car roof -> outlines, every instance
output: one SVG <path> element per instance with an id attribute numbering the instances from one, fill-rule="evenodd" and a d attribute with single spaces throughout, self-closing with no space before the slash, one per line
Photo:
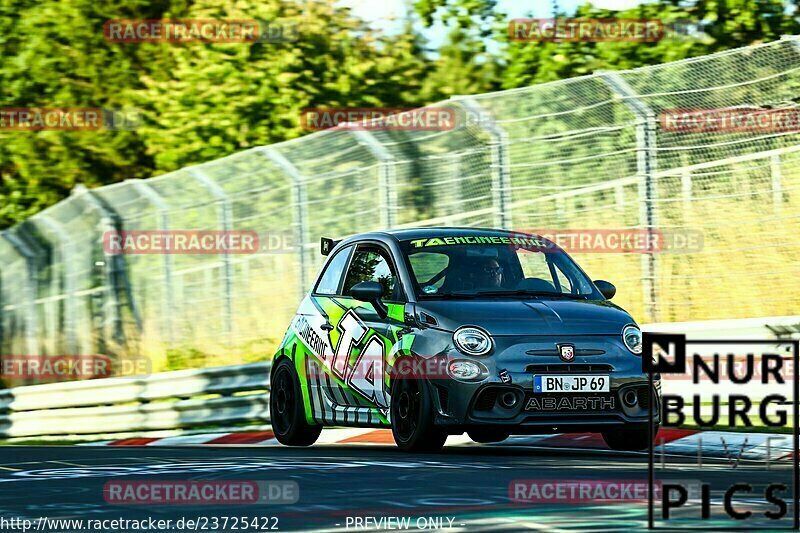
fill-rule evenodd
<path id="1" fill-rule="evenodd" d="M 470 236 L 480 235 L 483 236 L 503 236 L 518 235 L 525 232 L 504 230 L 493 228 L 469 227 L 420 227 L 418 228 L 412 228 L 396 229 L 377 232 L 392 236 L 399 240 L 407 240 L 423 238 Z"/>
<path id="2" fill-rule="evenodd" d="M 352 235 L 336 242 L 336 249 L 365 240 L 379 240 L 385 242 L 389 240 L 402 241 L 417 239 L 470 236 L 508 236 L 535 235 L 549 244 L 549 240 L 540 236 L 522 231 L 512 231 L 493 228 L 473 227 L 420 227 L 416 228 L 409 228 L 386 230 L 379 230 Z"/>

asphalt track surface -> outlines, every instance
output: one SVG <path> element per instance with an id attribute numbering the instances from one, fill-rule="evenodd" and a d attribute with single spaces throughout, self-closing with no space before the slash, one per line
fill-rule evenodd
<path id="1" fill-rule="evenodd" d="M 54 523 L 53 519 L 108 520 L 118 518 L 137 520 L 195 518 L 209 522 L 196 524 L 199 531 L 344 531 L 391 530 L 355 520 L 359 518 L 406 517 L 412 531 L 636 531 L 647 527 L 647 503 L 639 501 L 513 502 L 508 487 L 514 480 L 615 480 L 647 482 L 647 454 L 477 446 L 447 447 L 441 454 L 407 455 L 390 446 L 336 445 L 300 449 L 277 446 L 225 446 L 135 447 L 27 446 L 0 448 L 0 517 L 36 520 L 46 516 L 51 522 L 40 522 L 38 531 L 87 531 Z M 661 528 L 716 527 L 719 531 L 740 527 L 755 531 L 792 526 L 792 464 L 741 463 L 734 467 L 729 461 L 718 460 L 698 466 L 695 458 L 665 458 L 666 470 L 656 470 L 656 477 L 710 482 L 712 520 L 699 521 L 699 501 L 691 499 L 670 522 L 655 522 Z M 299 500 L 295 504 L 201 505 L 172 504 L 120 505 L 106 503 L 103 490 L 107 481 L 217 480 L 294 481 L 299 489 Z M 755 488 L 752 496 L 736 497 L 735 506 L 755 512 L 751 520 L 734 521 L 724 516 L 721 498 L 725 488 L 734 482 L 750 482 Z M 784 519 L 771 521 L 761 518 L 764 511 L 776 508 L 760 494 L 767 482 L 785 482 L 788 513 Z M 231 517 L 245 517 L 250 520 L 248 528 L 241 519 L 235 525 Z M 7 524 L 4 531 L 22 531 Z M 217 518 L 217 527 L 212 529 L 212 519 Z M 195 530 L 172 527 L 172 531 Z M 227 528 L 220 522 L 227 517 Z"/>

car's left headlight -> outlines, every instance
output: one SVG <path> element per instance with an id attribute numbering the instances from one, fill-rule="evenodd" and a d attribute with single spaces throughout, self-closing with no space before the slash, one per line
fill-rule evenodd
<path id="1" fill-rule="evenodd" d="M 622 335 L 623 341 L 627 348 L 633 353 L 640 356 L 642 352 L 642 332 L 636 325 L 628 325 L 623 328 Z"/>
<path id="2" fill-rule="evenodd" d="M 477 356 L 486 355 L 492 349 L 492 342 L 490 336 L 480 328 L 468 326 L 457 329 L 453 335 L 454 344 L 462 353 L 473 356 Z"/>

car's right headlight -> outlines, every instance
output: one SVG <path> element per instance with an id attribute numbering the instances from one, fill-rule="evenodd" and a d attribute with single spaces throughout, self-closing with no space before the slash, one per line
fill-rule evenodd
<path id="1" fill-rule="evenodd" d="M 477 327 L 468 326 L 457 329 L 453 335 L 454 343 L 458 350 L 467 355 L 476 356 L 486 355 L 492 348 L 492 342 L 489 334 Z"/>
<path id="2" fill-rule="evenodd" d="M 637 355 L 642 355 L 642 332 L 636 325 L 628 325 L 623 328 L 622 335 L 623 341 L 627 348 L 633 353 Z"/>

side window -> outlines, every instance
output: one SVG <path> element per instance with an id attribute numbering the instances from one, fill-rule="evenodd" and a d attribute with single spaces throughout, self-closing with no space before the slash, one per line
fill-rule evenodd
<path id="1" fill-rule="evenodd" d="M 520 262 L 525 280 L 524 282 L 525 287 L 534 290 L 561 292 L 569 291 L 569 285 L 565 286 L 565 280 L 558 276 L 558 271 L 551 271 L 551 267 L 546 253 L 539 251 L 520 250 L 517 254 Z"/>
<path id="2" fill-rule="evenodd" d="M 349 297 L 351 288 L 358 283 L 366 281 L 375 281 L 381 284 L 383 288 L 383 297 L 389 300 L 400 301 L 402 293 L 399 282 L 389 260 L 385 257 L 383 252 L 373 248 L 358 248 L 355 253 L 351 262 L 345 281 L 343 294 Z"/>
<path id="3" fill-rule="evenodd" d="M 425 293 L 435 293 L 441 288 L 445 281 L 445 273 L 443 272 L 449 265 L 449 256 L 444 253 L 420 252 L 410 255 L 409 258 L 414 276 Z"/>
<path id="4" fill-rule="evenodd" d="M 594 291 L 594 287 L 589 280 L 579 269 L 575 263 L 564 261 L 559 261 L 555 263 L 557 275 L 562 287 L 562 291 L 568 291 L 574 294 L 590 294 Z"/>
<path id="5" fill-rule="evenodd" d="M 545 253 L 539 251 L 519 250 L 517 254 L 525 278 L 537 278 L 549 281 L 553 280 L 550 272 Z"/>
<path id="6" fill-rule="evenodd" d="M 348 258 L 353 246 L 348 246 L 337 252 L 327 266 L 318 283 L 314 293 L 326 295 L 336 295 L 341 278 L 346 267 Z"/>
<path id="7" fill-rule="evenodd" d="M 558 265 L 554 265 L 556 272 L 556 276 L 561 288 L 561 292 L 573 293 L 574 289 L 571 278 L 566 275 L 563 271 Z"/>

